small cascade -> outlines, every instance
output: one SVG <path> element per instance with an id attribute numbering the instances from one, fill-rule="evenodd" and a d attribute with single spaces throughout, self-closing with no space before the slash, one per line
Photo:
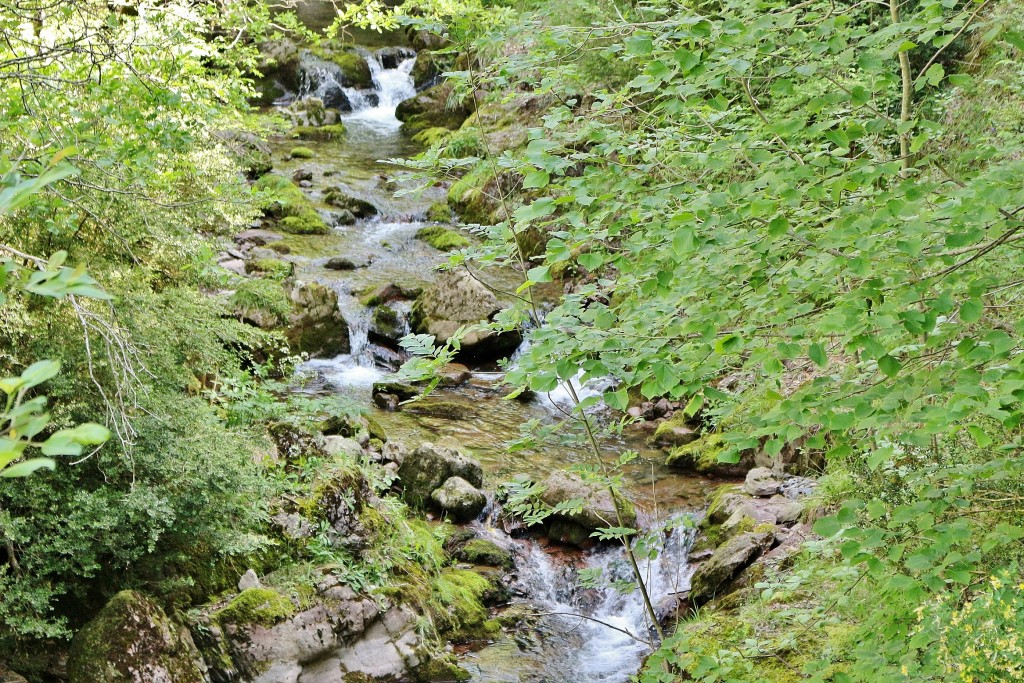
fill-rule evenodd
<path id="1" fill-rule="evenodd" d="M 535 683 L 543 681 L 573 681 L 577 683 L 624 683 L 636 672 L 642 660 L 649 652 L 650 624 L 645 605 L 637 589 L 621 593 L 611 587 L 595 590 L 581 589 L 578 578 L 579 568 L 599 569 L 606 584 L 634 580 L 624 549 L 617 546 L 603 547 L 588 553 L 579 567 L 558 561 L 533 541 L 512 539 L 490 526 L 478 532 L 516 555 L 516 580 L 512 588 L 523 602 L 544 616 L 537 627 L 537 637 L 530 655 L 540 665 L 536 671 L 521 672 L 522 652 L 508 652 L 508 643 L 499 643 L 467 658 L 464 663 L 473 672 L 475 681 L 516 681 Z M 686 559 L 693 540 L 693 531 L 677 527 L 665 539 L 661 553 L 654 561 L 642 560 L 640 566 L 653 601 L 657 605 L 688 589 L 691 572 Z"/>

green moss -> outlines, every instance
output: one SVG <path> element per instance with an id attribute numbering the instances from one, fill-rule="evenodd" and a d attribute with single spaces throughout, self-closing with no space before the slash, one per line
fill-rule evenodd
<path id="1" fill-rule="evenodd" d="M 510 568 L 512 564 L 511 554 L 493 542 L 485 539 L 473 539 L 466 543 L 460 550 L 458 554 L 459 558 L 470 563 Z"/>
<path id="2" fill-rule="evenodd" d="M 373 439 L 377 439 L 383 443 L 388 441 L 388 437 L 383 427 L 372 416 L 367 415 L 363 417 L 367 426 L 367 430 L 372 440 Z"/>
<path id="3" fill-rule="evenodd" d="M 464 248 L 470 246 L 470 242 L 462 235 L 454 230 L 441 226 L 427 226 L 418 230 L 415 236 L 435 248 L 442 251 L 451 251 Z"/>
<path id="4" fill-rule="evenodd" d="M 495 201 L 488 195 L 488 188 L 494 184 L 494 175 L 492 170 L 488 165 L 481 163 L 475 167 L 466 175 L 450 187 L 447 196 L 449 204 L 464 221 L 469 223 L 492 224 L 496 221 L 495 214 L 496 210 Z"/>
<path id="5" fill-rule="evenodd" d="M 259 624 L 265 626 L 271 626 L 295 614 L 295 605 L 287 598 L 275 590 L 268 588 L 251 588 L 242 592 L 223 608 L 217 611 L 211 616 L 218 621 L 223 623 L 244 624 Z"/>
<path id="6" fill-rule="evenodd" d="M 429 659 L 414 670 L 415 679 L 418 683 L 451 682 L 462 682 L 471 680 L 472 676 L 469 672 L 459 666 L 457 659 L 448 653 Z"/>
<path id="7" fill-rule="evenodd" d="M 338 140 L 344 138 L 347 132 L 345 126 L 341 123 L 322 126 L 298 126 L 292 129 L 288 134 L 290 138 L 295 139 L 318 141 Z"/>
<path id="8" fill-rule="evenodd" d="M 279 219 L 278 227 L 283 231 L 295 234 L 326 234 L 331 230 L 317 212 L 310 201 L 298 186 L 285 177 L 271 173 L 260 177 L 254 184 L 253 189 L 262 195 L 264 200 L 264 213 L 269 217 Z"/>
<path id="9" fill-rule="evenodd" d="M 482 601 L 484 595 L 491 587 L 488 579 L 471 570 L 447 569 L 434 578 L 431 584 L 431 597 L 430 604 L 435 625 L 440 633 L 457 634 L 470 636 L 481 631 L 488 616 Z"/>
<path id="10" fill-rule="evenodd" d="M 413 136 L 413 141 L 425 147 L 433 147 L 445 141 L 453 133 L 448 128 L 434 126 L 420 131 Z"/>
<path id="11" fill-rule="evenodd" d="M 274 279 L 282 280 L 292 275 L 294 271 L 294 264 L 286 261 L 270 258 L 264 258 L 246 262 L 246 272 L 262 274 Z"/>
<path id="12" fill-rule="evenodd" d="M 725 444 L 720 434 L 716 432 L 711 432 L 688 444 L 674 448 L 667 457 L 666 462 L 668 466 L 707 471 L 720 464 L 718 458 L 719 454 L 725 450 Z M 671 421 L 667 421 L 658 427 L 659 431 Z M 657 438 L 657 431 L 654 437 Z"/>
<path id="13" fill-rule="evenodd" d="M 333 53 L 328 58 L 340 67 L 348 87 L 369 88 L 373 87 L 372 75 L 366 59 L 354 52 Z"/>
<path id="14" fill-rule="evenodd" d="M 301 146 L 290 149 L 289 157 L 295 159 L 310 159 L 315 156 L 314 152 L 311 148 Z"/>
<path id="15" fill-rule="evenodd" d="M 305 208 L 295 215 L 284 216 L 277 225 L 283 231 L 292 234 L 326 234 L 330 232 L 330 228 L 321 217 L 318 212 L 311 208 Z"/>
<path id="16" fill-rule="evenodd" d="M 291 310 L 291 305 L 280 283 L 270 279 L 254 278 L 241 281 L 228 301 L 240 317 L 253 317 L 256 312 L 266 315 L 260 317 L 269 327 L 285 322 Z"/>
<path id="17" fill-rule="evenodd" d="M 426 213 L 426 217 L 428 221 L 439 223 L 448 223 L 451 219 L 451 210 L 447 203 L 439 201 L 431 204 Z"/>

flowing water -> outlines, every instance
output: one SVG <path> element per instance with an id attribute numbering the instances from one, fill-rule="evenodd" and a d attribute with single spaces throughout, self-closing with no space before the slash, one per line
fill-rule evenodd
<path id="1" fill-rule="evenodd" d="M 281 140 L 275 151 L 278 172 L 289 176 L 300 167 L 314 174 L 307 194 L 327 212 L 322 192 L 333 185 L 380 208 L 380 216 L 333 230 L 329 236 L 288 237 L 299 277 L 327 283 L 338 292 L 341 310 L 350 327 L 351 353 L 336 358 L 311 360 L 301 370 L 319 378 L 319 390 L 341 393 L 369 407 L 372 384 L 386 376 L 399 360 L 391 350 L 373 344 L 368 336 L 369 312 L 358 300 L 364 289 L 392 282 L 406 288 L 428 286 L 447 257 L 413 236 L 424 223 L 425 208 L 445 195 L 438 189 L 396 196 L 396 167 L 382 160 L 411 156 L 420 150 L 400 130 L 394 107 L 415 93 L 410 73 L 416 55 L 409 51 L 385 68 L 378 54 L 365 49 L 373 74 L 374 92 L 343 90 L 352 111 L 341 116 L 349 132 L 344 140 L 306 143 L 317 153 L 312 160 L 287 160 L 290 143 Z M 475 522 L 478 532 L 513 552 L 516 559 L 514 601 L 549 615 L 509 636 L 461 656 L 477 682 L 560 683 L 620 683 L 629 679 L 649 650 L 650 629 L 644 607 L 636 591 L 620 593 L 611 588 L 582 590 L 577 579 L 580 569 L 599 569 L 606 580 L 625 580 L 631 577 L 622 548 L 605 547 L 586 552 L 550 548 L 535 540 L 509 537 L 486 519 Z M 577 446 L 530 448 L 512 451 L 506 446 L 529 420 L 551 424 L 570 403 L 564 391 L 522 402 L 506 400 L 496 384 L 502 378 L 496 367 L 476 372 L 467 386 L 439 390 L 436 397 L 462 408 L 443 417 L 410 409 L 391 412 L 370 408 L 393 440 L 415 443 L 452 436 L 467 447 L 485 468 L 485 486 L 490 489 L 521 472 L 540 479 L 554 469 L 590 460 Z M 641 454 L 625 473 L 642 521 L 684 514 L 700 501 L 710 482 L 672 472 L 663 467 L 664 453 L 647 446 L 644 434 L 628 434 L 608 442 L 610 458 L 629 448 Z M 655 603 L 689 587 L 689 532 L 680 528 L 665 538 L 662 554 L 642 566 Z M 320 76 L 296 96 L 323 96 L 332 66 L 319 63 Z M 512 272 L 480 274 L 499 291 L 514 291 L 518 275 Z M 340 255 L 361 266 L 349 271 L 326 270 L 326 260 Z M 578 387 L 582 393 L 601 391 L 602 385 Z"/>

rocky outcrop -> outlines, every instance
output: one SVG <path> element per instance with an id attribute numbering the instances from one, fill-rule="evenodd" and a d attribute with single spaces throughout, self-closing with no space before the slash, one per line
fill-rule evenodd
<path id="1" fill-rule="evenodd" d="M 737 535 L 716 549 L 711 557 L 697 568 L 691 580 L 690 601 L 697 605 L 704 604 L 713 598 L 720 587 L 730 581 L 775 543 L 775 537 L 772 525 Z"/>
<path id="2" fill-rule="evenodd" d="M 470 115 L 470 109 L 461 103 L 451 103 L 452 86 L 448 83 L 442 83 L 424 90 L 415 96 L 399 104 L 396 110 L 396 117 L 403 122 L 402 130 L 411 135 L 430 128 L 444 128 L 456 131 Z"/>
<path id="3" fill-rule="evenodd" d="M 486 496 L 479 489 L 484 481 L 480 463 L 454 448 L 425 442 L 414 450 L 407 452 L 398 447 L 392 457 L 398 464 L 398 472 L 405 498 L 413 505 L 426 506 L 432 503 L 456 519 L 463 520 L 471 519 L 478 515 L 486 504 Z"/>
<path id="4" fill-rule="evenodd" d="M 337 578 L 327 576 L 321 581 L 308 605 L 300 608 L 290 599 L 270 589 L 251 589 L 227 600 L 208 606 L 196 620 L 196 633 L 202 633 L 200 644 L 216 680 L 244 680 L 253 683 L 337 683 L 341 681 L 400 680 L 421 664 L 415 614 L 400 606 L 382 607 L 375 601 L 338 584 Z"/>
<path id="5" fill-rule="evenodd" d="M 69 683 L 196 683 L 205 679 L 205 667 L 187 630 L 175 623 L 151 598 L 134 591 L 122 591 L 113 597 L 94 619 L 74 636 L 68 663 Z"/>
<path id="6" fill-rule="evenodd" d="M 324 284 L 314 283 L 295 283 L 287 293 L 295 311 L 290 317 L 286 334 L 293 351 L 305 352 L 314 357 L 331 357 L 350 352 L 350 346 L 348 325 L 338 308 L 337 294 Z"/>
<path id="7" fill-rule="evenodd" d="M 432 287 L 423 292 L 413 305 L 410 321 L 413 331 L 417 333 L 433 335 L 439 344 L 447 343 L 460 328 L 490 321 L 499 311 L 501 307 L 495 295 L 465 270 L 446 271 Z M 518 330 L 499 333 L 484 329 L 472 330 L 461 338 L 460 357 L 475 360 L 488 360 L 509 356 L 523 340 Z"/>
<path id="8" fill-rule="evenodd" d="M 557 540 L 575 545 L 582 545 L 587 542 L 592 532 L 600 528 L 636 525 L 635 507 L 630 501 L 620 496 L 617 501 L 618 510 L 610 492 L 607 488 L 585 481 L 578 475 L 555 470 L 545 479 L 542 485 L 544 490 L 540 497 L 544 504 L 552 508 L 569 506 L 573 510 L 556 512 L 548 525 L 548 534 Z"/>
<path id="9" fill-rule="evenodd" d="M 470 521 L 480 515 L 486 506 L 487 500 L 484 493 L 461 477 L 455 476 L 449 478 L 438 488 L 431 493 L 431 500 L 454 520 L 461 522 Z"/>

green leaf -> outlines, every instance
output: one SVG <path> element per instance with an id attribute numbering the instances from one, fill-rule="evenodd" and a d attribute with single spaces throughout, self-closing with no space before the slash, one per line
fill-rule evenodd
<path id="1" fill-rule="evenodd" d="M 898 360 L 887 354 L 878 359 L 878 365 L 880 370 L 886 375 L 890 377 L 895 377 L 899 372 L 901 368 L 901 364 Z"/>
<path id="2" fill-rule="evenodd" d="M 818 343 L 812 343 L 808 349 L 808 357 L 817 365 L 823 368 L 828 365 L 828 359 L 824 347 Z"/>
<path id="3" fill-rule="evenodd" d="M 55 467 L 55 462 L 49 458 L 31 458 L 17 463 L 6 468 L 0 471 L 0 477 L 13 478 L 28 476 L 37 470 L 43 468 L 53 470 Z"/>
<path id="4" fill-rule="evenodd" d="M 32 364 L 22 372 L 21 377 L 24 388 L 31 388 L 40 384 L 52 378 L 57 375 L 60 369 L 60 363 L 52 360 L 43 360 Z"/>
<path id="5" fill-rule="evenodd" d="M 962 304 L 960 308 L 960 317 L 962 321 L 969 323 L 977 322 L 981 318 L 984 308 L 980 300 L 976 299 L 970 299 Z"/>
<path id="6" fill-rule="evenodd" d="M 550 176 L 548 172 L 541 170 L 536 170 L 526 174 L 522 188 L 527 189 L 542 188 L 547 186 L 550 181 Z"/>

